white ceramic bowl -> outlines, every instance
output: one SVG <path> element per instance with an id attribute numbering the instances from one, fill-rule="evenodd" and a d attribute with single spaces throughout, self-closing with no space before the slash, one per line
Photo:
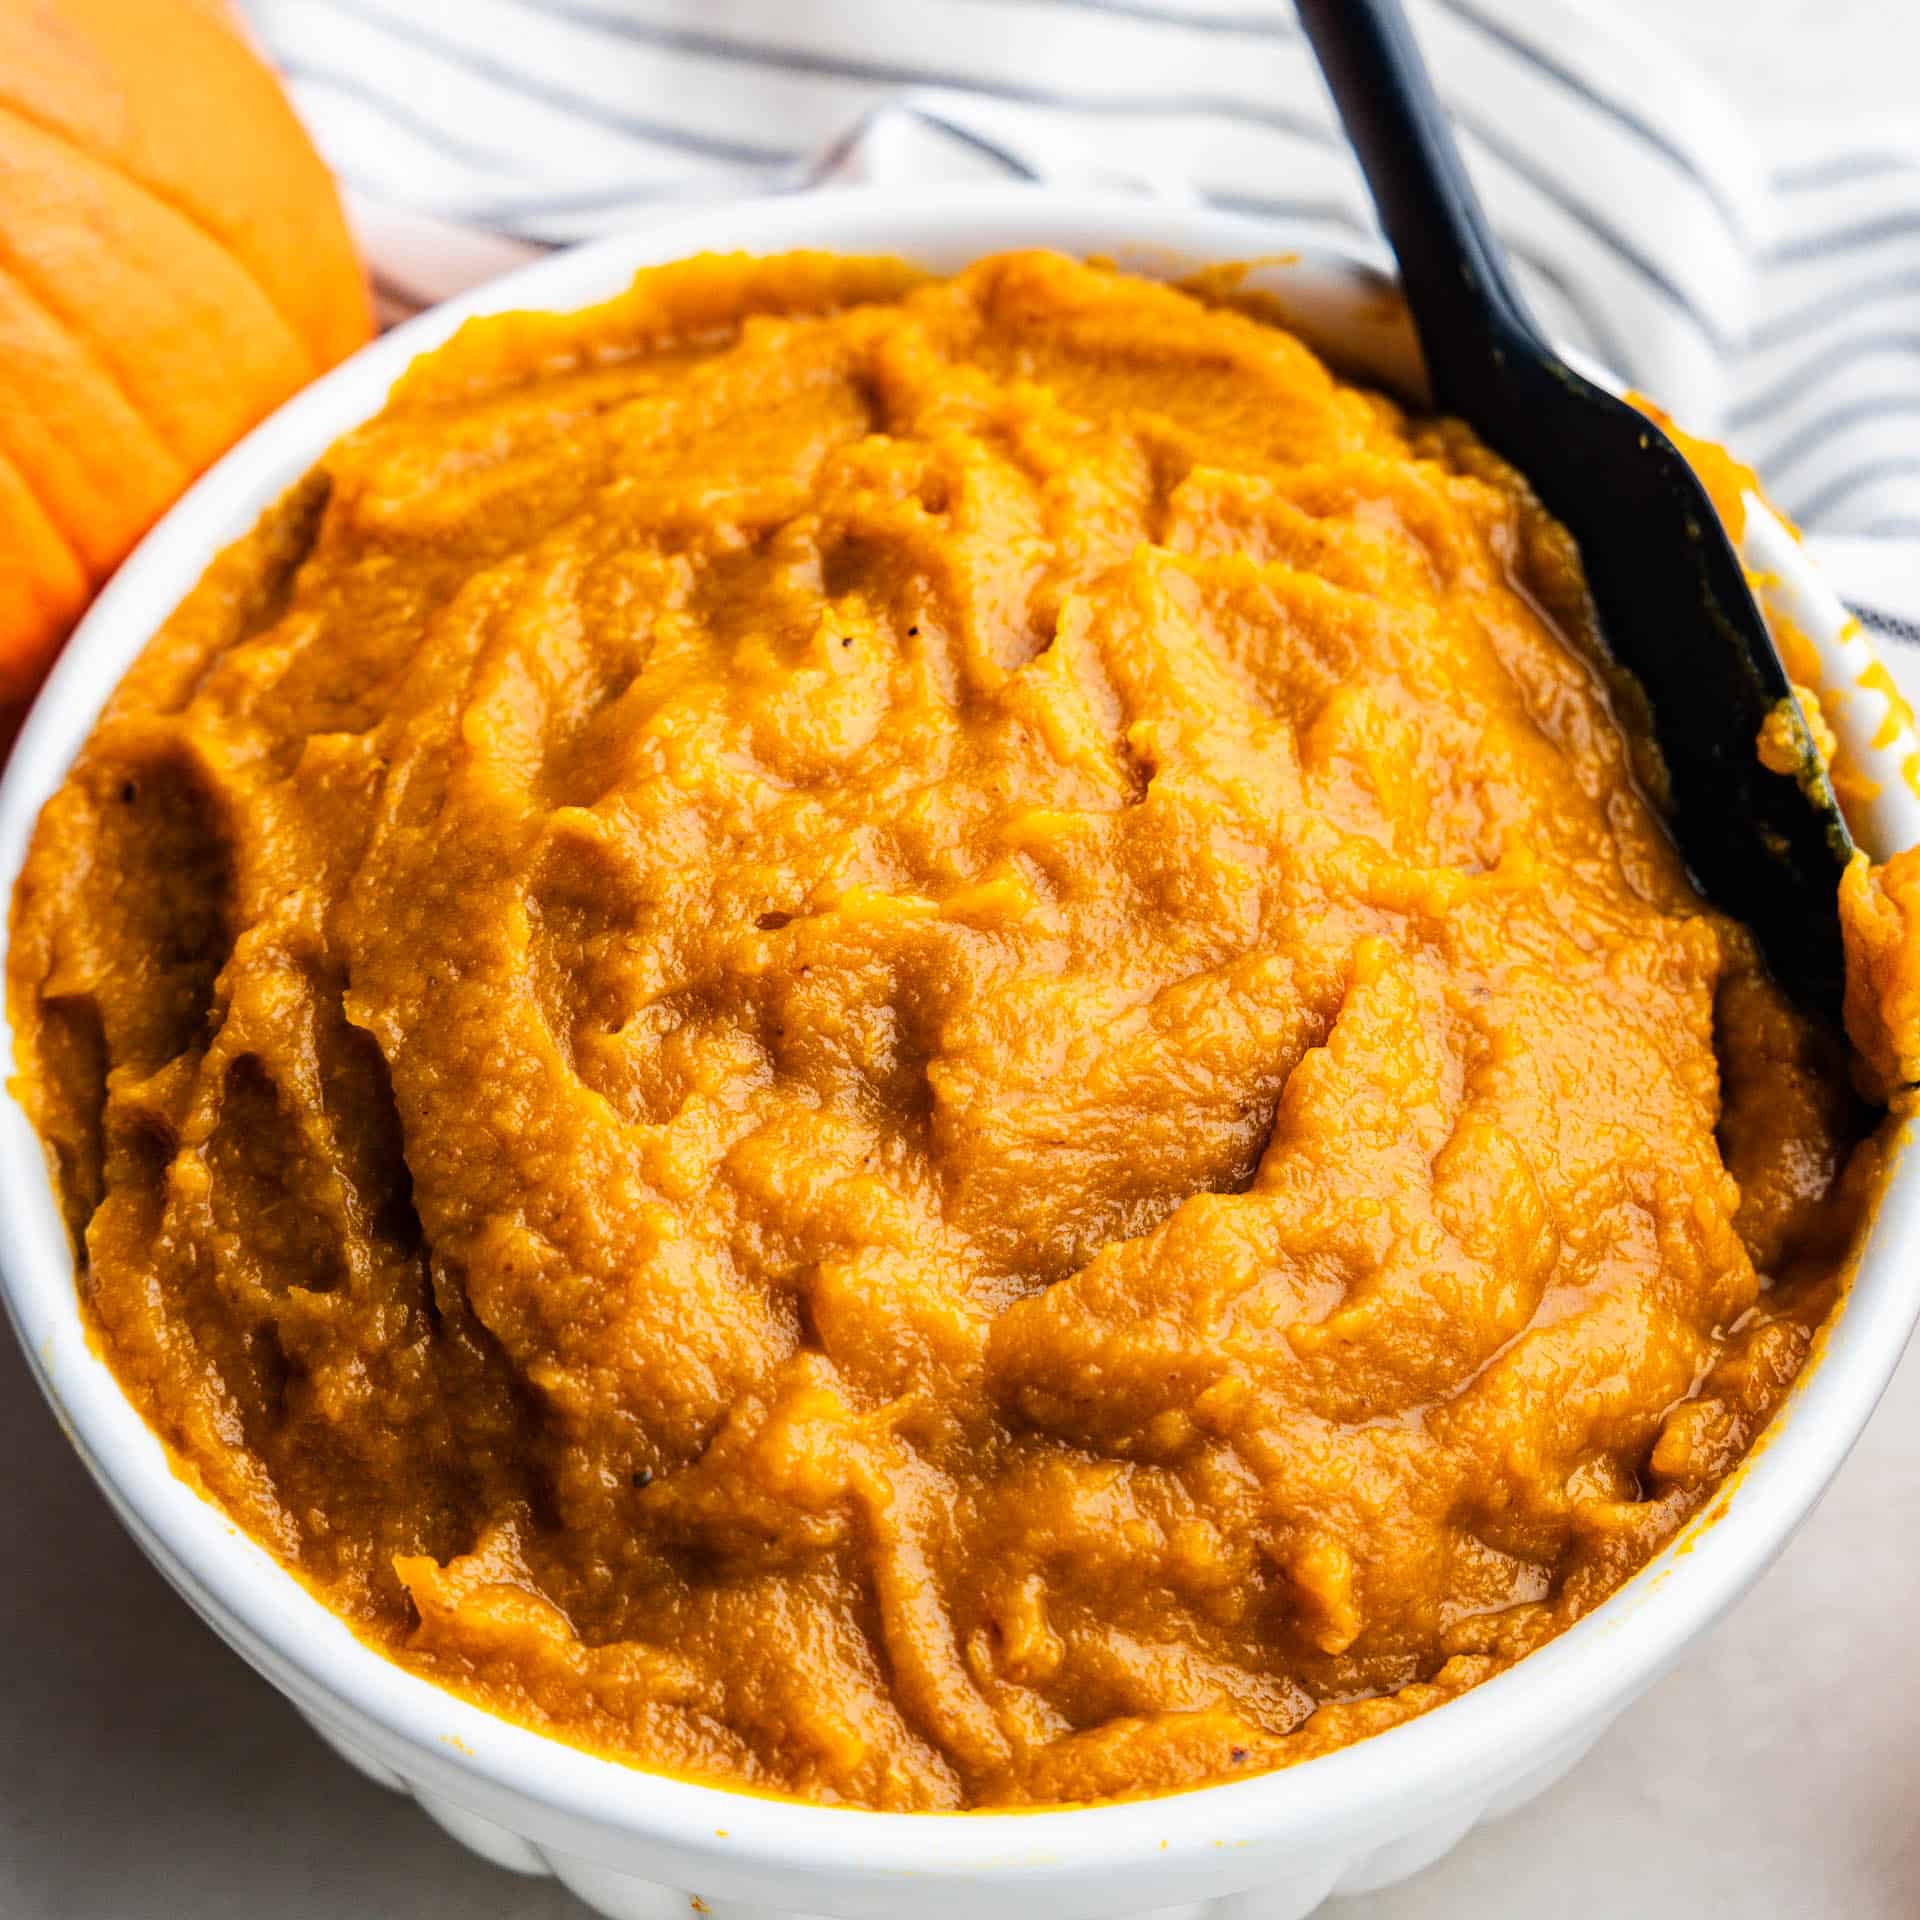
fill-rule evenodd
<path id="1" fill-rule="evenodd" d="M 624 1920 L 685 1916 L 694 1895 L 716 1916 L 831 1915 L 1106 1916 L 1147 1913 L 1239 1920 L 1294 1920 L 1332 1892 L 1363 1891 L 1417 1872 L 1477 1823 L 1543 1790 L 1756 1578 L 1806 1514 L 1866 1423 L 1920 1311 L 1920 1264 L 1909 1255 L 1920 1216 L 1920 1174 L 1909 1154 L 1891 1182 L 1845 1308 L 1756 1456 L 1673 1545 L 1599 1610 L 1514 1669 L 1422 1718 L 1291 1770 L 1147 1802 L 1032 1814 L 898 1815 L 810 1807 L 693 1785 L 621 1767 L 501 1721 L 400 1670 L 371 1651 L 181 1480 L 88 1344 L 43 1154 L 18 1106 L 0 1100 L 0 1281 L 27 1355 L 65 1429 L 132 1534 L 202 1618 L 283 1691 L 346 1758 L 380 1782 L 410 1792 L 445 1829 L 503 1867 L 556 1875 L 590 1904 Z M 637 267 L 709 248 L 772 251 L 796 245 L 900 253 L 949 269 L 994 249 L 1035 244 L 1109 256 L 1146 273 L 1288 253 L 1284 228 L 1190 208 L 1030 189 L 805 195 L 705 212 L 541 263 L 402 327 L 291 402 L 201 481 L 123 567 L 81 627 L 36 706 L 0 791 L 0 886 L 9 896 L 32 825 L 117 678 L 214 555 L 341 433 L 375 412 L 401 368 L 472 314 L 511 307 L 572 308 L 613 294 Z M 1838 711 L 1844 734 L 1882 783 L 1862 834 L 1881 853 L 1920 839 L 1920 808 L 1899 765 L 1913 743 L 1873 684 L 1871 651 L 1775 523 L 1756 517 L 1748 557 L 1824 655 L 1830 680 L 1857 691 Z M 1402 386 L 1418 384 L 1418 360 L 1376 258 L 1314 245 L 1261 271 L 1299 329 L 1341 362 Z"/>

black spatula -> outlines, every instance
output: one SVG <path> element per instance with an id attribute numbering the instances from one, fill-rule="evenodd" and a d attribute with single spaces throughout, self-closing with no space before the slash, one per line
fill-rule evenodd
<path id="1" fill-rule="evenodd" d="M 1827 780 L 1815 769 L 1803 783 L 1765 770 L 1755 751 L 1763 722 L 1792 689 L 1712 503 L 1682 454 L 1645 416 L 1576 373 L 1550 348 L 1528 310 L 1474 193 L 1398 0 L 1298 0 L 1301 18 L 1329 84 L 1396 256 L 1439 411 L 1462 418 L 1532 482 L 1545 505 L 1575 536 L 1610 652 L 1643 686 L 1670 781 L 1669 828 L 1704 894 L 1754 930 L 1775 976 L 1804 1004 L 1838 1016 L 1843 974 L 1835 885 L 1852 845 Z"/>

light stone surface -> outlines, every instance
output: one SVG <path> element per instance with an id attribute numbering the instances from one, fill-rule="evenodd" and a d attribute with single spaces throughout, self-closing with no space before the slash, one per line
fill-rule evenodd
<path id="1" fill-rule="evenodd" d="M 413 1807 L 356 1777 L 171 1595 L 117 1526 L 57 1431 L 9 1338 L 0 1338 L 0 1849 L 0 1920 L 580 1920 L 584 1910 L 557 1885 L 498 1873 L 456 1846 Z M 1760 1587 L 1556 1789 L 1400 1889 L 1330 1905 L 1325 1920 L 1472 1920 L 1551 1913 L 1563 1920 L 1672 1920 L 1703 1914 L 1900 1920 L 1920 1909 L 1920 1384 L 1920 1358 L 1911 1357 L 1830 1496 Z M 1756 120 L 1831 116 L 1851 100 L 1866 120 L 1920 112 L 1920 10 L 1886 0 L 1611 0 L 1705 62 Z"/>

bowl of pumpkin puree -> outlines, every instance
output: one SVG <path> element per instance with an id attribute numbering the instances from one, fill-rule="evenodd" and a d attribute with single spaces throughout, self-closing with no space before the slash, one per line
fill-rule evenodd
<path id="1" fill-rule="evenodd" d="M 1280 1913 L 1417 1857 L 1571 1756 L 1775 1551 L 1863 1423 L 1916 1308 L 1890 1247 L 1914 1202 L 1897 1162 L 1915 1050 L 1910 792 L 1864 736 L 1840 749 L 1866 855 L 1846 874 L 1847 1032 L 1797 1010 L 1682 866 L 1567 535 L 1473 433 L 1381 385 L 1404 323 L 1364 261 L 1292 254 L 1258 224 L 1103 201 L 789 200 L 567 257 L 391 336 L 249 441 L 137 555 L 70 650 L 6 785 L 9 1304 L 81 1450 L 163 1567 L 334 1739 L 510 1864 L 554 1867 L 615 1913 L 666 1887 L 838 1913 L 914 1872 L 938 1892 L 1112 1913 L 1262 1885 Z M 1818 683 L 1821 635 L 1793 634 L 1797 675 Z"/>

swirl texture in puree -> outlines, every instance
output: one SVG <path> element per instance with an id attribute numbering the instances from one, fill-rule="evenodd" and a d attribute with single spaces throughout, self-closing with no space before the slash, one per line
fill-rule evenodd
<path id="1" fill-rule="evenodd" d="M 10 983 L 23 1089 L 57 1163 L 99 1342 L 182 1468 L 391 1656 L 531 1724 L 655 1768 L 875 1808 L 950 1808 L 1163 1791 L 1290 1761 L 1387 1725 L 1467 1687 L 1588 1609 L 1701 1502 L 1769 1415 L 1831 1299 L 1869 1161 L 1840 1051 L 1784 1005 L 1742 930 L 1703 906 L 1648 807 L 1592 652 L 1576 557 L 1521 484 L 1454 425 L 1412 422 L 1258 319 L 1091 265 L 1022 254 L 938 282 L 886 261 L 710 259 L 652 273 L 605 309 L 469 325 L 212 571 L 136 665 L 40 825 L 16 902 Z"/>

